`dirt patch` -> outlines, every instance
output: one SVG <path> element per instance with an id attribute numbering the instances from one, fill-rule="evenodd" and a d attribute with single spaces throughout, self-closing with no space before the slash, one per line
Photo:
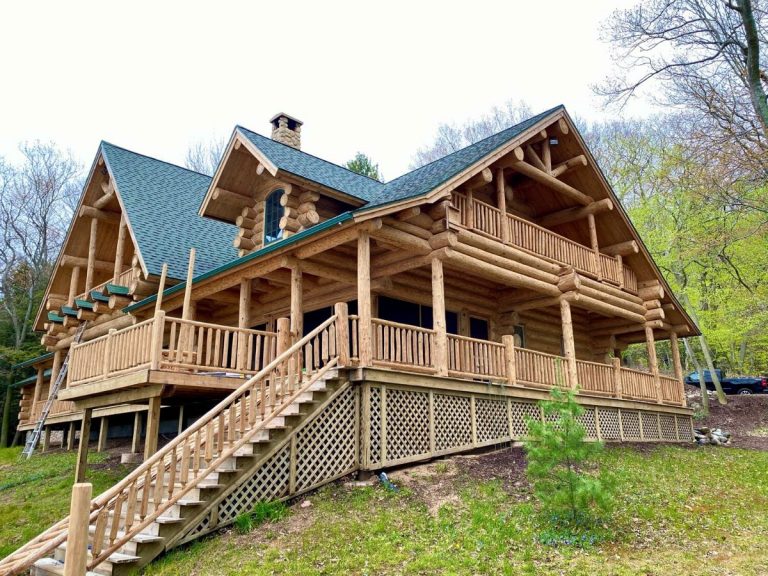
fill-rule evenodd
<path id="1" fill-rule="evenodd" d="M 706 426 L 712 428 L 720 428 L 732 434 L 731 445 L 734 447 L 768 451 L 768 395 L 736 395 L 727 397 L 728 404 L 721 406 L 715 398 L 710 399 L 710 415 L 693 423 L 695 427 Z M 697 404 L 700 398 L 695 398 Z"/>

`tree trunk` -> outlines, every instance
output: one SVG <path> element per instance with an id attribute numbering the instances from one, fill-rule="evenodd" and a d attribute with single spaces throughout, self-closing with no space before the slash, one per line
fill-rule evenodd
<path id="1" fill-rule="evenodd" d="M 736 9 L 739 13 L 744 27 L 747 48 L 745 56 L 745 62 L 747 74 L 747 79 L 751 100 L 756 113 L 767 136 L 768 136 L 768 101 L 761 82 L 760 73 L 759 35 L 752 6 L 752 0 L 740 0 Z"/>
<path id="2" fill-rule="evenodd" d="M 683 339 L 687 354 L 688 359 L 692 362 L 699 377 L 700 386 L 702 398 L 702 408 L 705 415 L 709 415 L 709 398 L 704 377 L 703 376 L 703 372 L 699 363 L 687 339 Z"/>
<path id="3" fill-rule="evenodd" d="M 711 351 L 708 345 L 705 337 L 702 333 L 699 337 L 702 350 L 707 366 L 711 374 L 719 403 L 722 405 L 727 405 L 727 400 L 722 388 L 720 381 L 716 373 L 712 358 Z M 686 294 L 682 294 L 681 300 L 694 322 L 698 325 L 699 321 L 697 315 Z M 703 372 L 699 372 L 701 380 L 704 376 Z"/>
<path id="4" fill-rule="evenodd" d="M 12 373 L 8 375 L 8 380 L 6 383 L 5 396 L 3 405 L 2 426 L 0 430 L 0 447 L 4 448 L 8 446 L 8 439 L 10 428 L 10 419 L 12 395 L 12 389 L 11 385 L 12 381 Z"/>

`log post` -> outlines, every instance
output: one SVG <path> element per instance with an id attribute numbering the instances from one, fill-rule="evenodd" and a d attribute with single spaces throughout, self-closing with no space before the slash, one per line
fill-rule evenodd
<path id="1" fill-rule="evenodd" d="M 163 295 L 167 278 L 168 267 L 167 263 L 163 263 L 155 304 L 155 315 L 162 310 Z"/>
<path id="2" fill-rule="evenodd" d="M 118 331 L 115 329 L 110 329 L 107 335 L 105 346 L 104 354 L 102 360 L 102 374 L 105 379 L 109 375 L 111 361 L 112 343 L 113 335 Z"/>
<path id="3" fill-rule="evenodd" d="M 50 426 L 44 426 L 44 433 L 42 447 L 42 452 L 47 452 L 50 448 L 51 431 L 52 431 Z"/>
<path id="4" fill-rule="evenodd" d="M 107 446 L 108 428 L 108 418 L 103 416 L 100 420 L 99 434 L 97 446 L 97 452 L 104 452 Z"/>
<path id="5" fill-rule="evenodd" d="M 290 348 L 291 344 L 291 338 L 290 319 L 288 318 L 282 317 L 277 319 L 277 345 L 276 356 L 280 356 L 284 352 Z"/>
<path id="6" fill-rule="evenodd" d="M 360 231 L 358 238 L 357 276 L 358 310 L 359 320 L 358 324 L 359 336 L 359 360 L 360 366 L 370 366 L 372 359 L 372 338 L 371 332 L 372 328 L 371 287 L 370 252 L 370 237 L 368 231 Z"/>
<path id="7" fill-rule="evenodd" d="M 300 265 L 294 265 L 291 269 L 290 317 L 292 341 L 295 342 L 301 339 L 303 335 L 303 275 Z"/>
<path id="8" fill-rule="evenodd" d="M 590 213 L 587 217 L 591 247 L 593 252 L 593 256 L 595 271 L 598 280 L 602 280 L 603 276 L 598 242 L 595 218 L 594 214 Z"/>
<path id="9" fill-rule="evenodd" d="M 619 271 L 619 288 L 622 289 L 625 287 L 624 276 L 624 271 L 623 258 L 620 254 L 615 256 L 617 262 L 617 266 Z"/>
<path id="10" fill-rule="evenodd" d="M 515 339 L 514 335 L 508 335 L 502 335 L 502 341 L 504 345 L 505 371 L 508 385 L 513 386 L 517 384 L 516 374 Z"/>
<path id="11" fill-rule="evenodd" d="M 238 324 L 239 328 L 244 330 L 250 328 L 251 323 L 250 312 L 252 297 L 252 286 L 251 279 L 241 279 L 240 284 Z M 248 369 L 248 346 L 247 348 L 248 336 L 246 332 L 238 332 L 238 347 L 237 368 L 242 371 Z"/>
<path id="12" fill-rule="evenodd" d="M 500 211 L 500 234 L 502 242 L 507 243 L 509 242 L 509 227 L 507 224 L 507 216 L 506 197 L 504 171 L 504 168 L 499 168 L 496 172 L 496 182 L 497 204 Z"/>
<path id="13" fill-rule="evenodd" d="M 621 359 L 618 357 L 614 357 L 612 360 L 613 368 L 615 395 L 616 398 L 621 399 L 623 396 L 623 390 L 621 374 Z"/>
<path id="14" fill-rule="evenodd" d="M 431 262 L 432 276 L 431 274 L 432 285 L 433 328 L 435 335 L 435 344 L 433 352 L 433 362 L 437 372 L 437 375 L 444 376 L 448 374 L 448 351 L 444 283 L 443 261 L 438 258 L 434 257 Z"/>
<path id="15" fill-rule="evenodd" d="M 338 357 L 338 365 L 343 367 L 349 365 L 350 361 L 349 336 L 349 326 L 348 307 L 347 303 L 336 303 L 334 308 L 336 317 L 335 325 L 336 329 L 336 346 Z"/>
<path id="16" fill-rule="evenodd" d="M 58 376 L 61 367 L 62 361 L 62 350 L 56 350 L 53 357 L 53 361 L 49 383 L 49 398 L 53 390 L 53 386 Z"/>
<path id="17" fill-rule="evenodd" d="M 564 297 L 560 302 L 563 343 L 567 366 L 567 383 L 574 390 L 578 387 L 578 379 L 576 362 L 575 345 L 570 304 Z"/>
<path id="18" fill-rule="evenodd" d="M 125 244 L 127 229 L 125 215 L 121 214 L 116 248 L 114 269 L 113 274 L 113 279 L 115 279 L 123 272 L 123 264 Z"/>
<path id="19" fill-rule="evenodd" d="M 655 343 L 653 328 L 646 326 L 645 331 L 649 364 L 650 370 L 653 375 L 655 384 L 657 400 L 658 403 L 662 403 L 663 399 L 661 387 Z"/>
<path id="20" fill-rule="evenodd" d="M 133 434 L 132 435 L 131 452 L 135 454 L 139 453 L 140 449 L 140 445 L 142 422 L 142 412 L 137 411 L 134 416 Z"/>
<path id="21" fill-rule="evenodd" d="M 88 293 L 93 286 L 93 282 L 95 267 L 97 243 L 98 223 L 98 218 L 91 218 L 90 231 L 88 254 L 88 259 L 86 271 L 85 292 Z"/>
<path id="22" fill-rule="evenodd" d="M 92 415 L 92 408 L 86 408 L 83 413 L 80 430 L 80 439 L 79 443 L 78 456 L 75 473 L 75 482 L 82 482 L 86 476 L 88 448 L 90 434 Z"/>
<path id="23" fill-rule="evenodd" d="M 162 357 L 163 342 L 165 325 L 165 311 L 159 309 L 154 318 L 151 339 L 152 337 L 150 356 L 150 370 L 159 370 Z"/>
<path id="24" fill-rule="evenodd" d="M 74 301 L 78 294 L 79 281 L 80 275 L 80 266 L 74 266 L 71 271 L 69 292 L 67 302 L 68 307 L 74 307 Z"/>
<path id="25" fill-rule="evenodd" d="M 471 189 L 466 192 L 466 205 L 465 224 L 468 229 L 473 229 L 475 225 L 474 220 L 474 195 Z"/>
<path id="26" fill-rule="evenodd" d="M 190 249 L 184 297 L 183 303 L 182 316 L 182 320 L 190 320 L 190 309 L 192 286 L 194 274 L 196 251 L 194 247 Z"/>
<path id="27" fill-rule="evenodd" d="M 149 459 L 157 450 L 159 431 L 160 416 L 161 400 L 160 396 L 156 396 L 149 399 L 147 418 L 147 425 L 145 439 L 145 443 L 144 460 Z"/>
<path id="28" fill-rule="evenodd" d="M 88 554 L 90 514 L 92 491 L 92 485 L 88 483 L 75 483 L 72 489 L 67 544 L 65 552 L 64 569 L 63 576 L 82 576 L 86 573 Z"/>
<path id="29" fill-rule="evenodd" d="M 674 370 L 675 376 L 679 383 L 681 395 L 681 404 L 685 407 L 687 403 L 685 393 L 683 377 L 683 372 L 681 362 L 679 346 L 677 333 L 673 331 L 670 334 L 670 344 L 672 352 Z"/>

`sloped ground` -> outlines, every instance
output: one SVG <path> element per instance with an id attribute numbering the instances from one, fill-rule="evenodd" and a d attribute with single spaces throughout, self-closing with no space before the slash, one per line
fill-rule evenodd
<path id="1" fill-rule="evenodd" d="M 524 453 L 516 447 L 476 456 L 459 456 L 389 473 L 399 491 L 392 492 L 379 485 L 359 488 L 341 482 L 308 497 L 312 506 L 293 505 L 289 517 L 275 523 L 264 524 L 245 536 L 231 530 L 172 552 L 146 569 L 149 575 L 302 574 L 416 574 L 647 575 L 724 575 L 755 576 L 768 574 L 768 556 L 761 541 L 768 528 L 768 487 L 763 479 L 768 463 L 768 452 L 710 447 L 644 445 L 640 451 L 631 446 L 610 446 L 601 457 L 601 465 L 613 472 L 617 482 L 616 511 L 605 525 L 609 540 L 585 549 L 540 545 L 538 536 L 543 528 L 524 471 Z"/>
<path id="2" fill-rule="evenodd" d="M 716 398 L 710 398 L 710 413 L 708 417 L 694 421 L 695 427 L 706 426 L 712 428 L 719 428 L 732 433 L 732 446 L 757 450 L 768 450 L 768 394 L 762 395 L 727 396 L 727 403 L 724 407 L 718 403 Z M 701 401 L 698 393 L 691 400 L 697 403 Z"/>

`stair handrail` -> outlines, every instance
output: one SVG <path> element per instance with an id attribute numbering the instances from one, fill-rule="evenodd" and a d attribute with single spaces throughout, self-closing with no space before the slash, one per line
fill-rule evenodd
<path id="1" fill-rule="evenodd" d="M 175 463 L 175 449 L 183 442 L 201 430 L 231 406 L 256 384 L 260 383 L 282 364 L 296 359 L 302 348 L 335 323 L 338 314 L 334 314 L 283 352 L 194 423 L 114 486 L 92 500 L 89 524 L 93 522 L 109 504 L 115 504 L 112 500 L 143 477 L 145 481 L 156 477 L 159 471 L 152 475 L 152 467 L 163 460 L 163 474 L 167 466 Z M 89 561 L 89 569 L 97 565 L 146 527 L 193 488 L 225 460 L 249 441 L 252 436 L 278 415 L 300 395 L 305 392 L 332 368 L 338 364 L 338 353 L 332 357 L 295 392 L 285 399 L 249 431 L 212 461 L 204 471 L 198 473 L 183 486 L 180 491 L 158 506 L 139 523 L 131 526 L 109 546 Z M 67 540 L 69 517 L 66 517 L 0 561 L 0 576 L 10 576 L 30 567 L 38 560 L 50 553 Z M 146 484 L 137 484 L 135 490 L 143 488 Z M 348 344 L 344 342 L 338 344 L 344 346 Z M 165 457 L 172 457 L 166 462 Z"/>

